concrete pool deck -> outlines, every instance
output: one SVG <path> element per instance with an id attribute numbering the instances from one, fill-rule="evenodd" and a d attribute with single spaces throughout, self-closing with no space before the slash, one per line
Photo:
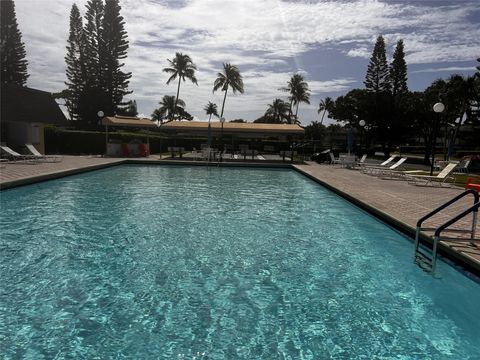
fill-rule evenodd
<path id="1" fill-rule="evenodd" d="M 404 181 L 384 180 L 349 169 L 309 162 L 300 165 L 276 164 L 261 163 L 255 162 L 254 166 L 269 166 L 292 167 L 387 221 L 403 231 L 412 234 L 419 218 L 463 191 L 461 188 L 438 188 L 413 186 Z M 61 162 L 54 163 L 40 162 L 32 164 L 16 162 L 2 163 L 0 170 L 0 188 L 4 189 L 22 185 L 125 163 L 139 162 L 143 163 L 166 164 L 203 165 L 201 161 L 184 161 L 160 160 L 156 157 L 134 159 L 106 158 L 95 156 L 64 156 Z M 467 240 L 458 240 L 454 242 L 442 242 L 442 250 L 476 272 L 480 274 L 480 247 L 471 246 Z M 471 195 L 441 212 L 424 224 L 433 227 L 440 225 L 472 204 Z M 470 221 L 466 220 L 458 223 L 457 227 L 466 228 L 471 227 L 471 217 L 467 217 Z M 477 224 L 477 239 L 480 234 L 480 220 Z M 241 163 L 236 165 L 248 166 L 250 163 Z"/>

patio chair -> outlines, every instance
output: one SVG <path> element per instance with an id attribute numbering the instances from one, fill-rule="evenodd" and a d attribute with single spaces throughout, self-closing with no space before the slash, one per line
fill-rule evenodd
<path id="1" fill-rule="evenodd" d="M 389 165 L 397 156 L 398 155 L 392 155 L 386 160 L 380 164 L 369 164 L 363 163 L 365 164 L 361 165 L 361 170 L 363 173 L 367 173 L 374 170 L 375 169 L 387 169 Z"/>
<path id="2" fill-rule="evenodd" d="M 390 176 L 394 176 L 394 174 L 399 173 L 404 173 L 401 170 L 403 166 L 403 163 L 409 158 L 405 157 L 402 157 L 395 163 L 389 167 L 385 169 L 386 168 L 371 168 L 371 172 L 368 174 L 372 175 L 376 175 L 382 178 L 386 178 Z"/>
<path id="3" fill-rule="evenodd" d="M 12 161 L 18 161 L 35 162 L 39 159 L 38 158 L 32 155 L 23 155 L 16 152 L 9 147 L 7 146 L 0 146 L 0 149 L 5 153 L 7 158 Z"/>
<path id="4" fill-rule="evenodd" d="M 61 161 L 61 157 L 52 155 L 44 155 L 39 152 L 32 144 L 25 144 L 25 146 L 32 156 L 39 160 L 43 160 L 47 162 L 57 162 Z"/>
<path id="5" fill-rule="evenodd" d="M 335 158 L 334 154 L 331 152 L 329 152 L 330 160 L 330 164 L 333 165 L 337 164 L 341 164 L 341 159 L 339 158 Z"/>
<path id="6" fill-rule="evenodd" d="M 425 175 L 411 175 L 413 174 L 406 175 L 407 181 L 411 184 L 419 186 L 432 186 L 443 187 L 443 186 L 452 187 L 448 180 L 455 180 L 455 177 L 453 175 L 453 171 L 459 163 L 453 162 L 447 165 L 439 174 L 435 176 Z"/>

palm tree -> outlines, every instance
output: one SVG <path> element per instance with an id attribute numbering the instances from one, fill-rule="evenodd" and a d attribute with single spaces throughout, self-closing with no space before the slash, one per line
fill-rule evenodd
<path id="1" fill-rule="evenodd" d="M 323 124 L 324 117 L 326 113 L 326 112 L 330 112 L 330 109 L 333 107 L 334 103 L 334 102 L 331 97 L 326 97 L 326 98 L 320 101 L 319 106 L 317 113 L 319 113 L 323 111 L 322 117 L 320 123 L 321 124 Z"/>
<path id="2" fill-rule="evenodd" d="M 210 115 L 209 120 L 209 124 L 212 116 L 212 115 L 216 115 L 214 116 L 219 117 L 217 109 L 217 105 L 211 102 L 210 102 L 204 107 L 204 111 L 205 109 L 207 115 Z"/>
<path id="3" fill-rule="evenodd" d="M 178 81 L 177 94 L 175 100 L 175 106 L 172 108 L 176 109 L 177 104 L 179 97 L 180 84 L 182 80 L 188 79 L 198 86 L 197 80 L 195 76 L 195 71 L 197 69 L 190 56 L 182 54 L 177 52 L 175 58 L 172 60 L 167 59 L 171 66 L 163 69 L 163 71 L 172 74 L 166 83 L 168 84 L 178 76 L 179 80 Z M 173 120 L 175 113 L 171 113 L 171 120 Z"/>
<path id="4" fill-rule="evenodd" d="M 243 94 L 244 92 L 244 87 L 242 77 L 237 67 L 228 63 L 224 63 L 223 66 L 224 70 L 223 73 L 218 73 L 217 78 L 214 83 L 213 92 L 219 89 L 225 91 L 220 118 L 222 118 L 224 111 L 224 107 L 228 89 L 230 87 L 235 95 L 237 91 Z"/>
<path id="5" fill-rule="evenodd" d="M 173 96 L 165 95 L 159 103 L 161 106 L 152 113 L 152 119 L 159 121 L 161 125 L 164 123 L 163 120 L 168 119 L 167 122 L 174 120 L 174 114 L 176 113 L 181 114 L 185 113 L 184 109 L 185 105 L 184 101 Z"/>
<path id="6" fill-rule="evenodd" d="M 265 113 L 265 117 L 268 117 L 273 119 L 275 124 L 276 123 L 281 123 L 285 121 L 288 121 L 289 115 L 289 106 L 286 102 L 278 98 L 274 100 L 272 104 L 268 105 L 269 106 L 266 112 Z"/>
<path id="7" fill-rule="evenodd" d="M 289 98 L 290 102 L 290 111 L 289 109 L 290 117 L 290 123 L 295 122 L 293 114 L 293 105 L 296 105 L 296 110 L 295 119 L 298 114 L 298 107 L 300 102 L 304 102 L 309 104 L 309 97 L 310 95 L 308 85 L 305 81 L 303 76 L 299 74 L 294 74 L 291 78 L 287 83 L 287 87 L 281 89 L 281 90 L 289 92 L 290 94 Z"/>

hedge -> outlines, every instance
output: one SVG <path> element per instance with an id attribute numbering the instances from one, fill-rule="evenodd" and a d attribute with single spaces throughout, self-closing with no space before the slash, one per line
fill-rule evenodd
<path id="1" fill-rule="evenodd" d="M 105 153 L 105 132 L 99 131 L 74 130 L 59 128 L 52 126 L 45 127 L 45 150 L 46 154 L 85 155 L 99 155 Z M 162 152 L 166 152 L 168 147 L 182 147 L 187 150 L 200 149 L 202 144 L 207 142 L 207 138 L 188 138 L 172 137 L 162 134 L 152 134 L 148 136 L 149 140 L 151 153 L 160 153 L 160 143 Z M 238 149 L 238 144 L 248 144 L 251 148 L 262 151 L 264 146 L 273 146 L 276 152 L 283 150 L 289 150 L 289 143 L 286 141 L 279 141 L 270 139 L 253 141 L 236 139 L 235 144 Z M 143 142 L 147 142 L 147 135 L 140 133 L 118 132 L 109 132 L 109 140 L 127 143 L 137 140 Z M 231 138 L 224 137 L 225 144 L 231 143 Z M 214 142 L 213 147 L 218 145 L 218 138 L 217 145 Z"/>

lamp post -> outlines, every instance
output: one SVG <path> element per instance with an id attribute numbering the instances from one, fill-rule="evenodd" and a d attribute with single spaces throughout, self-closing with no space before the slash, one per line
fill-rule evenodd
<path id="1" fill-rule="evenodd" d="M 445 108 L 444 104 L 440 102 L 439 102 L 435 104 L 434 103 L 433 110 L 436 114 L 437 112 L 437 118 L 434 123 L 433 130 L 432 148 L 431 151 L 431 161 L 430 176 L 433 176 L 433 174 L 435 159 L 436 138 L 437 136 L 437 125 L 439 121 L 440 115 L 444 110 Z"/>
<path id="2" fill-rule="evenodd" d="M 363 137 L 365 129 L 366 122 L 363 119 L 359 121 L 359 125 L 362 129 L 362 136 L 360 146 L 362 149 L 363 145 Z"/>
<path id="3" fill-rule="evenodd" d="M 106 142 L 105 155 L 107 154 L 108 150 L 108 125 L 105 125 L 105 138 Z M 101 122 L 104 116 L 104 112 L 101 110 L 100 109 L 97 113 L 97 117 L 98 116 L 100 120 L 99 121 L 99 125 L 101 125 Z"/>
<path id="4" fill-rule="evenodd" d="M 223 152 L 224 148 L 223 137 L 223 130 L 225 119 L 226 118 L 222 117 L 220 118 L 221 126 L 221 133 L 220 140 L 221 146 L 220 161 L 222 161 Z"/>

